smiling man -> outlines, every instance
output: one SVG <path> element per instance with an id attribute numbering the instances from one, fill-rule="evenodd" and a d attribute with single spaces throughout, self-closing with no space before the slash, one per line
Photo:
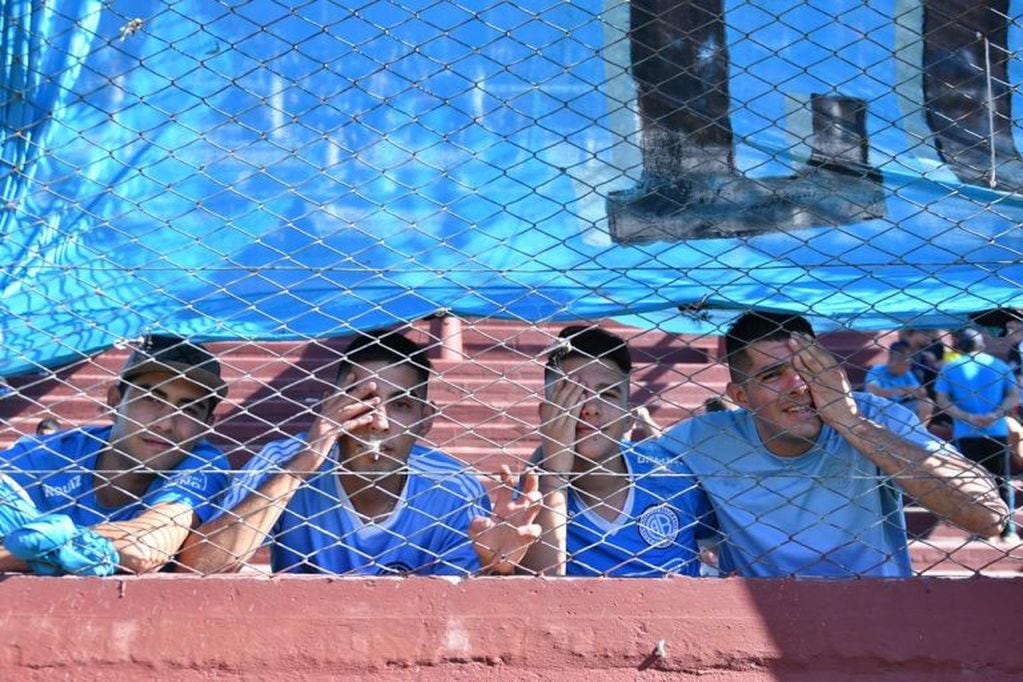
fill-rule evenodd
<path id="1" fill-rule="evenodd" d="M 505 466 L 492 512 L 483 486 L 461 462 L 419 442 L 430 430 L 435 411 L 426 394 L 432 366 L 423 348 L 393 330 L 362 333 L 346 348 L 338 373 L 337 389 L 325 400 L 309 434 L 271 442 L 246 465 L 221 502 L 225 513 L 197 530 L 181 555 L 182 567 L 199 573 L 238 571 L 265 541 L 270 544 L 272 569 L 276 572 L 381 575 L 511 573 L 541 531 L 534 523 L 540 500 L 535 474 L 526 477 L 524 494 L 513 499 L 514 478 Z"/>
<path id="2" fill-rule="evenodd" d="M 623 577 L 655 577 L 671 574 L 699 576 L 700 566 L 697 534 L 703 535 L 710 505 L 683 461 L 656 452 L 645 443 L 626 442 L 625 435 L 633 424 L 629 406 L 632 360 L 625 340 L 599 327 L 569 326 L 560 332 L 558 345 L 550 352 L 545 372 L 545 399 L 539 408 L 542 445 L 533 459 L 540 471 L 544 507 L 537 519 L 544 531 L 540 541 L 530 549 L 522 565 L 533 572 L 555 575 L 601 575 Z"/>
<path id="3" fill-rule="evenodd" d="M 730 375 L 727 393 L 741 410 L 706 414 L 678 424 L 656 443 L 664 456 L 677 455 L 690 466 L 710 498 L 722 537 L 719 568 L 745 576 L 900 577 L 911 575 L 902 499 L 903 490 L 936 514 L 970 531 L 992 536 L 1003 526 L 1007 512 L 988 473 L 927 432 L 912 412 L 881 397 L 853 392 L 843 368 L 814 340 L 812 327 L 802 317 L 752 311 L 740 317 L 727 333 L 726 346 Z"/>
<path id="4" fill-rule="evenodd" d="M 21 440 L 0 456 L 0 473 L 8 475 L 2 502 L 17 506 L 21 527 L 0 528 L 7 550 L 0 550 L 0 570 L 54 574 L 71 573 L 105 574 L 116 568 L 136 574 L 159 569 L 173 558 L 193 527 L 211 516 L 213 509 L 206 502 L 226 486 L 226 463 L 220 450 L 206 442 L 215 407 L 228 391 L 217 361 L 206 349 L 178 337 L 153 335 L 146 338 L 128 359 L 117 384 L 110 387 L 106 400 L 113 413 L 112 426 L 89 426 Z M 73 549 L 84 540 L 96 562 L 93 566 Z"/>

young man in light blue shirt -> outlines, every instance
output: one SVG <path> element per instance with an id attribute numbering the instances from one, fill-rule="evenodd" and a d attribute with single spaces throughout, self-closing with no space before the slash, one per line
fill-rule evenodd
<path id="1" fill-rule="evenodd" d="M 955 348 L 962 355 L 947 362 L 940 372 L 935 387 L 938 404 L 953 420 L 953 438 L 960 451 L 969 459 L 982 465 L 999 479 L 1002 497 L 1007 503 L 1014 498 L 1009 488 L 1009 427 L 1006 417 L 1013 413 L 1019 402 L 1019 389 L 1013 372 L 1007 364 L 984 351 L 984 337 L 978 329 L 967 328 L 955 333 Z"/>
<path id="2" fill-rule="evenodd" d="M 811 326 L 800 316 L 752 311 L 740 317 L 727 332 L 726 345 L 730 376 L 727 393 L 743 410 L 706 414 L 678 424 L 655 444 L 664 452 L 685 460 L 711 499 L 721 536 L 720 569 L 751 577 L 809 576 L 814 577 L 902 577 L 911 575 L 901 491 L 907 492 L 933 512 L 973 532 L 990 534 L 1002 528 L 1007 512 L 988 474 L 924 430 L 911 412 L 882 398 L 853 392 L 844 370 L 814 338 Z"/>
<path id="3" fill-rule="evenodd" d="M 535 474 L 527 476 L 523 494 L 513 498 L 514 479 L 506 466 L 502 472 L 502 486 L 496 491 L 493 513 L 482 485 L 462 463 L 421 443 L 432 422 L 435 410 L 426 397 L 431 365 L 424 349 L 395 331 L 361 332 L 343 353 L 336 391 L 323 404 L 309 434 L 271 442 L 249 462 L 219 503 L 226 511 L 197 530 L 180 556 L 182 570 L 209 573 L 239 570 L 264 542 L 269 543 L 274 572 L 379 575 L 430 574 L 468 575 L 480 572 L 504 574 L 512 572 L 541 531 L 533 522 L 541 503 Z"/>
<path id="4" fill-rule="evenodd" d="M 203 347 L 174 336 L 151 335 L 131 353 L 117 383 L 108 390 L 107 401 L 115 416 L 111 425 L 74 428 L 41 437 L 24 438 L 0 456 L 0 472 L 8 475 L 1 498 L 26 521 L 20 528 L 0 528 L 7 550 L 0 550 L 0 570 L 56 574 L 108 574 L 116 568 L 137 574 L 160 569 L 175 556 L 192 528 L 211 517 L 213 510 L 207 502 L 227 485 L 226 460 L 220 450 L 206 442 L 215 408 L 228 391 L 216 359 Z M 71 557 L 84 541 L 96 551 L 97 563 L 91 566 L 83 560 L 61 561 L 61 557 Z"/>
<path id="5" fill-rule="evenodd" d="M 886 363 L 870 367 L 864 380 L 864 388 L 866 392 L 891 400 L 914 412 L 922 423 L 926 424 L 932 411 L 926 390 L 921 384 L 912 370 L 911 351 L 909 344 L 903 341 L 898 341 L 889 346 L 889 357 Z"/>
<path id="6" fill-rule="evenodd" d="M 710 505 L 684 462 L 648 446 L 649 441 L 634 444 L 624 440 L 632 421 L 629 409 L 631 358 L 625 340 L 598 327 L 570 326 L 561 331 L 556 348 L 549 355 L 545 375 L 546 400 L 540 406 L 540 431 L 543 443 L 533 459 L 541 472 L 544 507 L 537 519 L 544 531 L 540 541 L 530 549 L 522 565 L 539 574 L 583 576 L 656 577 L 672 574 L 695 576 L 701 574 L 697 536 L 706 534 Z"/>

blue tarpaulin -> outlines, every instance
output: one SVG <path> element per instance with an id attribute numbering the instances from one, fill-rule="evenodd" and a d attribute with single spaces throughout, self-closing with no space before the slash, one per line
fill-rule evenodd
<path id="1" fill-rule="evenodd" d="M 575 1 L 338 3 L 94 1 L 4 3 L 0 247 L 3 262 L 0 375 L 54 366 L 155 329 L 211 340 L 320 338 L 442 312 L 537 321 L 611 316 L 681 332 L 711 332 L 749 306 L 809 313 L 819 325 L 867 329 L 954 324 L 975 310 L 1021 305 L 1023 200 L 1017 126 L 1020 29 L 1010 11 L 999 23 L 977 14 L 998 9 L 974 2 L 959 33 L 941 28 L 935 2 L 699 2 L 670 4 L 715 8 L 717 24 L 656 16 L 669 33 L 662 46 L 636 32 L 637 20 L 666 3 Z M 661 96 L 691 117 L 657 114 Z M 674 68 L 687 77 L 652 81 Z"/>

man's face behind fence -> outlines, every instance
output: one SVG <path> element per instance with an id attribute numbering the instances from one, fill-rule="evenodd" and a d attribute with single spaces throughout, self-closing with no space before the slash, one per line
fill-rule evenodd
<path id="1" fill-rule="evenodd" d="M 754 417 L 760 437 L 769 451 L 780 456 L 796 456 L 808 450 L 819 435 L 822 425 L 806 383 L 792 365 L 793 354 L 786 339 L 753 342 L 745 349 L 745 379 L 740 383 L 729 383 L 728 393 L 734 402 L 749 410 Z"/>
<path id="2" fill-rule="evenodd" d="M 582 386 L 584 390 L 575 436 L 575 453 L 597 464 L 618 453 L 621 441 L 632 422 L 628 408 L 628 376 L 614 363 L 606 359 L 595 360 L 584 356 L 575 355 L 565 358 L 561 363 L 561 371 L 569 380 Z"/>
<path id="3" fill-rule="evenodd" d="M 405 465 L 414 443 L 428 431 L 433 411 L 425 397 L 426 387 L 421 384 L 420 373 L 408 363 L 396 364 L 386 361 L 368 361 L 353 368 L 350 372 L 354 379 L 343 378 L 342 390 L 350 391 L 357 386 L 371 382 L 377 384 L 373 395 L 383 400 L 373 412 L 373 422 L 342 436 L 340 440 L 340 464 L 348 471 L 365 475 L 392 473 Z"/>
<path id="4" fill-rule="evenodd" d="M 208 431 L 211 416 L 208 390 L 178 375 L 168 372 L 146 372 L 126 382 L 123 395 L 119 387 L 112 387 L 107 401 L 115 410 L 115 421 L 110 437 L 111 445 L 152 470 L 172 469 L 185 456 Z"/>

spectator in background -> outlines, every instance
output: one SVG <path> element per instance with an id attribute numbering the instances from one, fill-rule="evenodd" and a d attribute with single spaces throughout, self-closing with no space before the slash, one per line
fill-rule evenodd
<path id="1" fill-rule="evenodd" d="M 999 480 L 1002 499 L 1009 501 L 1007 470 L 1009 466 L 1009 428 L 1006 417 L 1014 412 L 1019 403 L 1019 391 L 1015 378 L 1007 364 L 984 352 L 985 344 L 983 336 L 979 330 L 966 327 L 955 335 L 955 346 L 960 356 L 948 362 L 943 368 L 936 383 L 938 406 L 953 418 L 953 438 L 960 451 L 969 459 L 982 465 Z"/>
<path id="2" fill-rule="evenodd" d="M 864 387 L 867 392 L 890 399 L 915 413 L 923 425 L 927 423 L 932 410 L 926 391 L 911 370 L 911 357 L 909 344 L 903 341 L 897 341 L 889 347 L 889 356 L 886 364 L 876 365 L 870 368 L 864 381 Z"/>
<path id="3" fill-rule="evenodd" d="M 938 339 L 941 346 L 941 360 L 939 370 L 952 361 L 962 356 L 957 340 L 957 332 L 949 331 L 944 331 L 939 334 Z"/>
<path id="4" fill-rule="evenodd" d="M 696 536 L 709 511 L 707 500 L 682 460 L 649 450 L 646 442 L 625 442 L 631 419 L 629 409 L 631 357 L 624 339 L 598 327 L 568 326 L 559 333 L 559 345 L 549 353 L 545 373 L 545 399 L 539 410 L 542 445 L 533 458 L 540 471 L 544 505 L 537 519 L 543 529 L 541 540 L 528 551 L 522 566 L 541 574 L 640 577 L 670 574 L 699 575 L 700 565 Z"/>
<path id="5" fill-rule="evenodd" d="M 934 383 L 944 360 L 944 347 L 934 330 L 928 330 L 912 328 L 903 328 L 899 333 L 900 340 L 908 344 L 911 355 L 911 367 L 919 382 L 925 389 L 932 400 L 934 399 Z"/>
<path id="6" fill-rule="evenodd" d="M 205 442 L 217 403 L 228 393 L 217 360 L 205 349 L 174 336 L 150 336 L 130 355 L 117 384 L 110 387 L 106 399 L 114 414 L 113 425 L 76 428 L 36 438 L 24 438 L 0 456 L 0 471 L 9 475 L 0 495 L 23 523 L 18 527 L 1 528 L 7 550 L 0 552 L 0 570 L 45 573 L 110 573 L 116 565 L 128 572 L 141 573 L 161 568 L 173 558 L 193 527 L 212 513 L 206 501 L 224 487 L 226 462 L 220 450 Z M 92 552 L 94 565 L 76 554 L 84 542 Z"/>
<path id="7" fill-rule="evenodd" d="M 1016 379 L 1017 387 L 1023 389 L 1023 311 L 1015 309 L 1007 309 L 1008 316 L 1005 321 L 1004 334 L 1010 345 L 1006 355 L 1006 362 Z M 1009 433 L 1009 447 L 1012 475 L 1023 473 L 1023 424 L 1020 420 L 1019 405 L 1013 413 L 1006 416 L 1007 426 Z"/>
<path id="8" fill-rule="evenodd" d="M 945 348 L 939 337 L 939 331 L 908 328 L 904 328 L 899 333 L 900 339 L 909 343 L 912 354 L 912 371 L 926 391 L 932 406 L 932 412 L 928 425 L 930 431 L 947 440 L 952 436 L 952 419 L 939 408 L 935 409 L 936 401 L 934 383 L 945 360 Z"/>
<path id="9" fill-rule="evenodd" d="M 1006 362 L 1015 375 L 1018 385 L 1023 378 L 1023 312 L 1016 310 L 1011 310 L 1005 322 L 1005 337 L 1010 341 Z"/>
<path id="10" fill-rule="evenodd" d="M 460 461 L 420 443 L 432 424 L 434 409 L 426 394 L 432 367 L 424 349 L 395 331 L 385 330 L 358 335 L 345 349 L 334 391 L 324 402 L 308 434 L 271 442 L 246 465 L 220 503 L 226 511 L 197 530 L 180 556 L 182 569 L 207 573 L 239 570 L 265 541 L 270 543 L 272 569 L 276 572 L 349 574 L 469 574 L 477 572 L 510 573 L 541 532 L 534 522 L 540 503 L 536 474 L 527 475 L 522 495 L 512 499 L 516 482 L 507 466 L 502 468 L 502 486 L 496 493 L 493 515 L 483 486 Z"/>
<path id="11" fill-rule="evenodd" d="M 38 438 L 56 433 L 61 429 L 60 424 L 55 418 L 45 418 L 40 420 L 36 427 L 35 433 Z"/>
<path id="12" fill-rule="evenodd" d="M 900 577 L 912 575 L 900 490 L 905 490 L 934 513 L 976 533 L 996 533 L 1002 528 L 1007 512 L 989 475 L 924 430 L 910 411 L 869 394 L 853 393 L 844 369 L 814 338 L 810 324 L 801 317 L 778 313 L 750 312 L 740 317 L 727 332 L 726 345 L 730 376 L 727 393 L 743 409 L 702 415 L 680 423 L 654 444 L 661 449 L 660 460 L 684 459 L 709 496 L 721 534 L 720 569 L 745 576 Z"/>

